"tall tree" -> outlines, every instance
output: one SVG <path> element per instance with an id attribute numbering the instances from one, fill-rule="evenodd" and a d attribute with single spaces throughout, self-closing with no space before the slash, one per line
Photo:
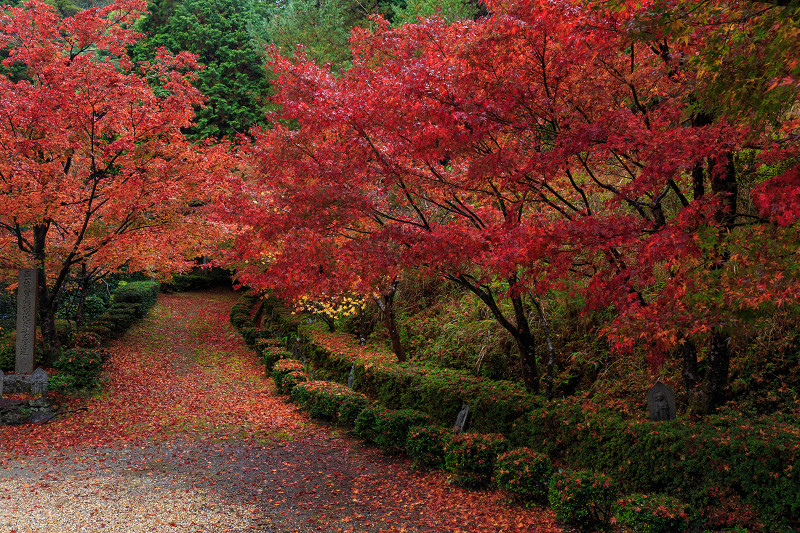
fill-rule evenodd
<path id="1" fill-rule="evenodd" d="M 180 129 L 192 126 L 192 106 L 201 103 L 201 95 L 191 84 L 195 60 L 186 54 L 160 53 L 153 64 L 133 65 L 124 51 L 139 35 L 130 28 L 144 8 L 143 2 L 131 0 L 78 12 L 72 18 L 61 19 L 50 6 L 36 1 L 26 2 L 23 7 L 9 9 L 0 16 L 0 45 L 10 50 L 4 66 L 22 64 L 27 78 L 20 81 L 1 75 L 0 130 L 0 247 L 3 268 L 33 267 L 40 270 L 38 300 L 39 317 L 43 338 L 53 355 L 60 351 L 54 321 L 57 297 L 74 265 L 86 264 L 110 271 L 126 266 L 134 270 L 182 265 L 188 242 L 194 244 L 210 229 L 203 216 L 190 206 L 190 200 L 206 198 L 205 184 L 216 162 L 186 140 Z M 161 90 L 155 93 L 144 78 L 158 79 Z"/>
<path id="2" fill-rule="evenodd" d="M 233 0 L 184 0 L 180 2 L 162 0 L 151 5 L 149 15 L 141 26 L 148 36 L 132 49 L 134 57 L 140 60 L 153 58 L 160 47 L 165 47 L 174 53 L 185 51 L 195 54 L 203 68 L 198 71 L 195 85 L 206 97 L 206 101 L 196 106 L 196 124 L 187 131 L 191 138 L 198 139 L 246 134 L 253 124 L 263 124 L 270 81 L 261 61 L 262 54 L 255 47 L 248 30 L 249 22 L 247 4 Z"/>
<path id="3" fill-rule="evenodd" d="M 285 237 L 303 229 L 330 250 L 348 250 L 340 256 L 329 254 L 335 269 L 322 266 L 298 246 L 272 248 L 260 268 L 272 275 L 288 264 L 325 277 L 350 269 L 365 287 L 406 268 L 425 268 L 471 290 L 518 342 L 525 386 L 538 390 L 538 361 L 525 298 L 565 286 L 585 293 L 590 306 L 613 306 L 617 317 L 604 331 L 619 351 L 642 344 L 656 362 L 687 339 L 709 343 L 709 357 L 722 361 L 705 385 L 710 407 L 723 401 L 728 345 L 720 333 L 735 328 L 741 311 L 769 302 L 779 306 L 800 280 L 785 269 L 796 257 L 789 245 L 796 230 L 795 219 L 783 220 L 765 213 L 782 205 L 770 187 L 794 175 L 789 171 L 758 186 L 760 209 L 734 210 L 737 197 L 730 185 L 736 169 L 732 155 L 745 146 L 771 147 L 771 129 L 744 121 L 692 121 L 701 72 L 683 69 L 684 61 L 706 47 L 710 34 L 670 42 L 667 57 L 656 40 L 651 46 L 636 42 L 629 31 L 652 6 L 639 4 L 612 9 L 579 2 L 528 1 L 490 3 L 494 16 L 451 24 L 433 20 L 392 29 L 384 22 L 374 32 L 356 31 L 352 39 L 355 64 L 340 80 L 301 57 L 293 63 L 278 56 L 273 64 L 283 116 L 298 128 L 276 128 L 258 137 L 254 152 L 258 174 L 249 185 L 250 211 L 244 210 L 258 239 L 243 234 L 242 250 L 258 251 L 258 243 L 286 242 Z M 788 139 L 778 157 L 785 161 L 797 141 Z M 769 257 L 764 271 L 759 260 Z"/>

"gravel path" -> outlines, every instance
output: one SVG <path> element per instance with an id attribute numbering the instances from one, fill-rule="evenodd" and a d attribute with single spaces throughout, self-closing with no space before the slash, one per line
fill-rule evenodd
<path id="1" fill-rule="evenodd" d="M 110 346 L 112 356 L 105 393 L 88 402 L 89 411 L 40 426 L 0 428 L 0 533 L 111 532 L 256 532 L 269 533 L 310 532 L 507 532 L 560 531 L 548 511 L 507 506 L 499 493 L 469 491 L 448 485 L 442 473 L 413 471 L 406 459 L 386 456 L 335 428 L 318 425 L 274 393 L 271 383 L 263 378 L 263 369 L 227 323 L 227 313 L 237 296 L 224 292 L 162 296 L 149 316 Z"/>

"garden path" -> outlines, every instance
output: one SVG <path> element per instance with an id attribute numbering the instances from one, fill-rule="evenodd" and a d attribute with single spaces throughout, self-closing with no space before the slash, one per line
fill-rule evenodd
<path id="1" fill-rule="evenodd" d="M 534 532 L 559 531 L 549 511 L 508 506 L 499 492 L 469 491 L 448 485 L 442 473 L 414 471 L 406 459 L 385 456 L 336 428 L 317 424 L 275 393 L 255 357 L 228 323 L 227 314 L 238 295 L 228 291 L 163 295 L 147 317 L 108 347 L 111 352 L 104 392 L 87 403 L 88 411 L 60 417 L 45 425 L 0 428 L 0 531 L 12 533 L 145 531 L 290 533 L 295 532 Z"/>

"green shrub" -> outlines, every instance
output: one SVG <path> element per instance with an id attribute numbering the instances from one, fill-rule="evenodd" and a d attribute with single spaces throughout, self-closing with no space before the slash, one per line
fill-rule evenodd
<path id="1" fill-rule="evenodd" d="M 256 327 L 243 327 L 241 330 L 242 337 L 247 345 L 252 347 L 256 345 L 257 339 L 262 335 L 262 331 Z"/>
<path id="2" fill-rule="evenodd" d="M 375 428 L 375 443 L 386 452 L 392 454 L 402 453 L 405 449 L 406 441 L 408 433 L 410 427 L 422 425 L 430 423 L 430 418 L 425 414 L 421 412 L 409 409 L 401 410 L 387 410 L 376 413 Z"/>
<path id="3" fill-rule="evenodd" d="M 357 416 L 354 422 L 354 433 L 359 437 L 366 442 L 370 442 L 374 443 L 377 436 L 376 427 L 376 423 L 377 417 L 386 409 L 378 404 L 365 407 Z"/>
<path id="4" fill-rule="evenodd" d="M 143 318 L 147 312 L 155 303 L 159 293 L 160 286 L 158 282 L 150 281 L 138 281 L 127 283 L 118 287 L 113 295 L 113 303 L 141 304 L 135 308 L 137 313 L 136 318 Z"/>
<path id="5" fill-rule="evenodd" d="M 490 485 L 498 455 L 504 452 L 507 446 L 505 438 L 499 434 L 464 433 L 455 435 L 445 447 L 445 468 L 448 473 L 448 481 L 470 488 L 482 488 Z"/>
<path id="6" fill-rule="evenodd" d="M 552 466 L 548 457 L 529 448 L 519 448 L 502 454 L 497 459 L 495 474 L 499 487 L 512 494 L 516 498 L 525 503 L 542 502 L 546 501 L 547 497 L 549 482 L 553 472 Z"/>
<path id="7" fill-rule="evenodd" d="M 94 335 L 102 341 L 108 339 L 112 337 L 112 333 L 109 328 L 99 322 L 95 321 L 90 324 L 83 327 L 82 332 Z"/>
<path id="8" fill-rule="evenodd" d="M 108 307 L 105 300 L 98 296 L 91 295 L 91 296 L 86 297 L 84 304 L 83 312 L 85 318 L 95 318 L 101 316 L 105 312 Z"/>
<path id="9" fill-rule="evenodd" d="M 614 508 L 614 515 L 618 526 L 624 533 L 673 533 L 689 531 L 698 524 L 699 516 L 691 507 L 670 496 L 662 495 L 647 495 L 633 494 L 618 501 Z"/>
<path id="10" fill-rule="evenodd" d="M 63 392 L 68 392 L 80 389 L 92 389 L 97 385 L 99 376 L 105 363 L 108 358 L 108 354 L 104 350 L 88 349 L 65 349 L 59 358 L 55 361 L 54 368 L 59 371 L 60 378 L 56 382 L 55 390 L 61 387 Z"/>
<path id="11" fill-rule="evenodd" d="M 348 396 L 341 402 L 338 419 L 339 424 L 346 427 L 354 427 L 355 421 L 361 411 L 369 405 L 369 401 L 367 397 L 359 393 L 355 393 Z"/>
<path id="12" fill-rule="evenodd" d="M 309 354 L 315 367 L 344 382 L 353 366 L 356 390 L 377 399 L 387 407 L 401 409 L 414 409 L 429 414 L 434 421 L 443 426 L 452 425 L 464 402 L 469 404 L 472 412 L 470 429 L 474 431 L 486 433 L 503 433 L 510 432 L 513 422 L 530 409 L 533 403 L 539 401 L 527 394 L 521 384 L 475 377 L 470 372 L 427 367 L 413 362 L 400 364 L 387 362 L 376 362 L 371 358 L 362 359 L 347 353 L 332 353 L 311 341 L 306 329 L 299 328 L 305 352 Z"/>
<path id="13" fill-rule="evenodd" d="M 557 520 L 570 524 L 587 528 L 594 527 L 600 527 L 609 522 L 612 506 L 617 497 L 610 477 L 603 474 L 588 470 L 558 472 L 553 475 L 550 480 L 548 498 Z"/>
<path id="14" fill-rule="evenodd" d="M 281 394 L 290 395 L 291 391 L 296 385 L 300 383 L 309 381 L 309 377 L 305 372 L 297 370 L 298 371 L 292 371 L 284 376 L 281 382 L 281 386 L 280 390 Z"/>
<path id="15" fill-rule="evenodd" d="M 301 362 L 291 359 L 281 359 L 274 364 L 272 371 L 272 375 L 276 390 L 280 391 L 284 377 L 291 372 L 298 371 L 304 371 L 305 367 Z"/>
<path id="16" fill-rule="evenodd" d="M 241 331 L 243 328 L 255 326 L 251 312 L 256 303 L 260 299 L 257 295 L 250 293 L 245 294 L 232 306 L 229 317 L 231 323 L 236 329 Z"/>
<path id="17" fill-rule="evenodd" d="M 102 342 L 102 338 L 98 333 L 85 330 L 78 331 L 72 338 L 72 345 L 77 348 L 96 348 L 100 346 Z"/>
<path id="18" fill-rule="evenodd" d="M 16 347 L 13 341 L 8 341 L 3 338 L 3 342 L 0 346 L 0 370 L 5 372 L 14 371 L 16 362 Z"/>
<path id="19" fill-rule="evenodd" d="M 302 389 L 302 393 L 292 396 L 293 401 L 297 397 L 297 402 L 309 411 L 313 417 L 331 421 L 335 421 L 338 418 L 339 408 L 344 399 L 351 394 L 356 394 L 346 387 L 340 384 L 334 382 L 320 381 L 310 381 L 305 383 L 301 383 L 294 389 Z"/>
<path id="20" fill-rule="evenodd" d="M 439 469 L 444 467 L 445 447 L 452 438 L 452 433 L 446 429 L 438 426 L 427 425 L 423 426 L 416 426 L 409 428 L 406 443 L 406 449 L 408 454 L 412 459 L 415 465 L 430 468 Z"/>

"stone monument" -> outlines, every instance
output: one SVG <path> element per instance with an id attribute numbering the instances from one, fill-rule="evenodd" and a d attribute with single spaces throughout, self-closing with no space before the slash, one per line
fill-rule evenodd
<path id="1" fill-rule="evenodd" d="M 647 399 L 650 421 L 662 421 L 671 420 L 676 417 L 676 401 L 674 392 L 670 387 L 658 381 L 647 393 Z"/>
<path id="2" fill-rule="evenodd" d="M 470 409 L 468 404 L 464 403 L 462 407 L 457 416 L 456 421 L 454 427 L 454 431 L 459 434 L 464 431 L 469 420 Z"/>
<path id="3" fill-rule="evenodd" d="M 31 374 L 31 391 L 34 396 L 45 396 L 48 389 L 48 375 L 40 366 Z"/>
<path id="4" fill-rule="evenodd" d="M 354 378 L 354 364 L 351 368 L 349 375 L 347 379 L 347 384 L 348 388 L 352 389 L 353 388 Z"/>
<path id="5" fill-rule="evenodd" d="M 19 374 L 28 374 L 33 372 L 36 329 L 37 309 L 38 270 L 34 269 L 19 269 L 17 303 L 17 330 L 15 372 Z"/>

